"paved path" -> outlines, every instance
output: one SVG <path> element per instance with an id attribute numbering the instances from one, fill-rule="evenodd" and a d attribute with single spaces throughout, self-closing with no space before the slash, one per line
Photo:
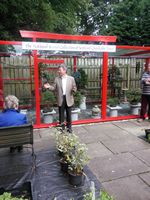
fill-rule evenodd
<path id="1" fill-rule="evenodd" d="M 150 144 L 139 137 L 144 136 L 146 132 L 143 130 L 150 128 L 150 122 L 145 122 L 139 123 L 135 120 L 129 120 L 131 121 L 126 121 L 108 122 L 95 124 L 76 126 L 73 127 L 74 132 L 78 135 L 81 141 L 87 144 L 90 157 L 90 162 L 88 166 L 95 175 L 100 182 L 102 186 L 109 194 L 114 196 L 115 200 L 150 200 Z M 47 149 L 51 145 L 55 145 L 50 133 L 50 129 L 41 129 L 39 130 L 35 130 L 35 148 L 43 150 L 47 145 Z"/>

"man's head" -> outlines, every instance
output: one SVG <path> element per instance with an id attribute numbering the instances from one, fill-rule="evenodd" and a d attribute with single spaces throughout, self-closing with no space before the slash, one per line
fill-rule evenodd
<path id="1" fill-rule="evenodd" d="M 17 110 L 19 105 L 19 101 L 17 97 L 13 95 L 9 95 L 5 97 L 5 101 L 4 105 L 5 109 L 16 109 Z"/>
<path id="2" fill-rule="evenodd" d="M 59 76 L 63 76 L 67 74 L 67 69 L 66 65 L 62 64 L 58 67 L 58 70 Z"/>

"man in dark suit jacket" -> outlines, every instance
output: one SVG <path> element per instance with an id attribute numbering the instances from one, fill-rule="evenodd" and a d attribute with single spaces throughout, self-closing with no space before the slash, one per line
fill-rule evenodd
<path id="1" fill-rule="evenodd" d="M 59 122 L 63 129 L 65 128 L 64 121 L 64 112 L 66 109 L 66 113 L 67 131 L 71 133 L 72 132 L 72 128 L 71 111 L 71 107 L 73 106 L 74 102 L 73 93 L 77 91 L 76 84 L 74 78 L 74 77 L 67 75 L 67 67 L 63 64 L 58 67 L 58 72 L 59 76 L 55 78 L 54 84 L 52 85 L 51 85 L 48 83 L 44 84 L 45 89 L 54 90 L 57 92 L 57 102 L 59 110 Z"/>

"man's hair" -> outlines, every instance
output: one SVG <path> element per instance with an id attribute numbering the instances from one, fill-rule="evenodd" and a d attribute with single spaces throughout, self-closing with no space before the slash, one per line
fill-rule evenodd
<path id="1" fill-rule="evenodd" d="M 4 107 L 5 105 L 5 109 L 8 109 L 15 108 L 13 109 L 18 108 L 19 103 L 19 99 L 15 96 L 13 95 L 9 95 L 5 97 L 5 102 Z"/>
<path id="2" fill-rule="evenodd" d="M 63 68 L 67 73 L 67 66 L 64 64 L 62 64 L 57 67 L 59 68 Z"/>

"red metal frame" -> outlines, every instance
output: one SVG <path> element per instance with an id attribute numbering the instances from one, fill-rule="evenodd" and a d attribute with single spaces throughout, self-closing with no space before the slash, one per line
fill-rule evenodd
<path id="1" fill-rule="evenodd" d="M 33 38 L 33 42 L 37 42 L 36 41 L 38 38 L 49 39 L 65 40 L 69 40 L 74 41 L 74 40 L 81 41 L 98 41 L 103 42 L 106 44 L 109 42 L 116 42 L 116 36 L 89 36 L 71 35 L 62 34 L 48 33 L 42 32 L 26 31 L 22 31 L 21 29 L 20 33 L 22 37 L 29 38 Z M 102 93 L 102 118 L 105 119 L 106 117 L 106 107 L 107 101 L 106 103 L 107 97 L 107 81 L 108 65 L 108 53 L 104 53 L 103 60 L 104 58 L 103 66 L 103 70 Z M 37 70 L 35 74 L 35 86 L 36 108 L 36 112 L 37 122 L 36 120 L 37 125 L 40 125 L 40 107 L 39 103 L 40 101 L 40 97 L 38 89 L 39 88 L 38 75 L 38 68 L 37 66 L 40 61 L 46 62 L 48 61 L 43 61 L 43 59 L 38 59 L 37 57 L 37 53 L 38 52 L 34 51 L 34 56 L 35 70 Z M 74 71 L 76 71 L 76 58 L 74 58 Z"/>
<path id="2" fill-rule="evenodd" d="M 101 115 L 102 119 L 106 119 L 107 102 L 107 84 L 108 78 L 107 80 L 108 74 L 108 53 L 104 52 L 103 55 L 103 70 L 102 75 L 103 73 L 102 78 L 102 111 Z"/>
<path id="3" fill-rule="evenodd" d="M 96 42 L 98 41 L 103 43 L 106 44 L 110 42 L 116 42 L 116 37 L 114 36 L 90 36 L 70 35 L 63 34 L 47 33 L 43 32 L 27 31 L 20 31 L 21 36 L 25 38 L 32 38 L 32 41 L 35 42 L 40 38 L 47 39 L 65 40 L 76 41 L 91 41 Z M 111 118 L 106 116 L 107 96 L 107 87 L 108 67 L 108 53 L 104 51 L 103 56 L 103 68 L 102 89 L 102 118 L 96 119 L 88 119 L 76 121 L 73 122 L 74 125 L 79 124 L 94 123 L 107 121 L 122 120 L 138 118 L 139 116 L 132 115 L 128 116 L 124 116 L 114 117 Z M 47 127 L 56 125 L 58 123 L 46 124 L 41 124 L 40 121 L 40 104 L 39 83 L 39 76 L 38 65 L 40 62 L 44 63 L 53 64 L 62 63 L 65 61 L 61 60 L 47 60 L 40 58 L 38 58 L 37 52 L 35 49 L 33 52 L 34 61 L 35 81 L 35 88 L 36 108 L 36 117 L 37 121 L 34 127 L 37 128 Z M 140 50 L 133 53 L 133 52 L 126 54 L 122 55 L 124 56 L 128 56 L 128 57 L 136 55 L 146 54 L 150 54 L 150 47 L 132 46 L 119 46 L 118 44 L 117 49 L 125 49 Z M 20 41 L 0 41 L 0 45 L 20 45 L 23 43 Z M 77 64 L 76 55 L 74 58 L 74 71 L 76 71 Z M 146 58 L 146 63 L 150 63 L 150 58 Z"/>
<path id="4" fill-rule="evenodd" d="M 67 40 L 71 40 L 71 41 L 75 40 L 82 41 L 98 41 L 102 42 L 106 44 L 110 42 L 116 42 L 116 37 L 114 36 L 88 36 L 70 35 L 63 34 L 47 33 L 43 32 L 25 31 L 20 31 L 22 37 L 31 38 L 33 38 L 33 41 L 36 41 L 36 39 L 41 38 L 48 39 Z M 106 114 L 107 102 L 107 86 L 108 68 L 108 54 L 109 53 L 105 52 L 103 54 L 103 69 L 102 88 L 102 118 L 98 120 L 89 119 L 89 120 L 81 120 L 78 122 L 73 122 L 73 124 L 76 123 L 80 123 L 81 125 L 82 121 L 84 122 L 82 123 L 87 123 L 103 121 L 115 120 L 124 119 L 129 119 L 130 117 L 130 116 L 126 116 L 114 118 L 107 118 Z M 117 46 L 117 48 L 121 48 L 130 49 L 130 48 L 134 49 L 149 50 L 149 48 L 137 47 L 127 46 L 129 47 L 123 46 Z M 77 66 L 76 59 L 76 55 L 74 58 L 74 71 L 76 71 L 76 64 Z M 41 126 L 39 122 L 40 121 L 38 118 L 36 126 L 36 127 Z M 133 119 L 135 116 L 131 116 Z M 36 116 L 38 117 L 38 115 Z"/>
<path id="5" fill-rule="evenodd" d="M 112 117 L 108 117 L 104 119 L 103 118 L 95 119 L 86 119 L 75 121 L 72 122 L 73 125 L 88 124 L 92 123 L 96 123 L 110 121 L 117 121 L 124 120 L 135 119 L 139 118 L 139 115 L 129 115 L 131 116 L 126 116 Z M 58 125 L 58 123 L 56 122 L 49 124 L 41 124 L 43 123 L 39 124 L 34 124 L 34 128 L 47 128 L 52 127 Z"/>
<path id="6" fill-rule="evenodd" d="M 42 32 L 30 31 L 20 30 L 20 33 L 23 38 L 37 38 L 42 39 L 40 38 L 47 39 L 52 39 L 63 40 L 80 41 L 93 41 L 97 42 L 95 41 L 106 42 L 116 42 L 117 37 L 115 36 L 97 36 L 75 35 L 60 34 L 52 33 Z"/>
<path id="7" fill-rule="evenodd" d="M 64 60 L 63 59 L 55 60 L 41 59 L 38 58 L 38 63 L 43 63 L 47 64 L 45 63 L 50 64 L 60 64 L 64 63 Z"/>
<path id="8" fill-rule="evenodd" d="M 73 57 L 74 61 L 74 69 L 73 67 L 75 73 L 77 69 L 77 57 L 75 56 Z"/>

